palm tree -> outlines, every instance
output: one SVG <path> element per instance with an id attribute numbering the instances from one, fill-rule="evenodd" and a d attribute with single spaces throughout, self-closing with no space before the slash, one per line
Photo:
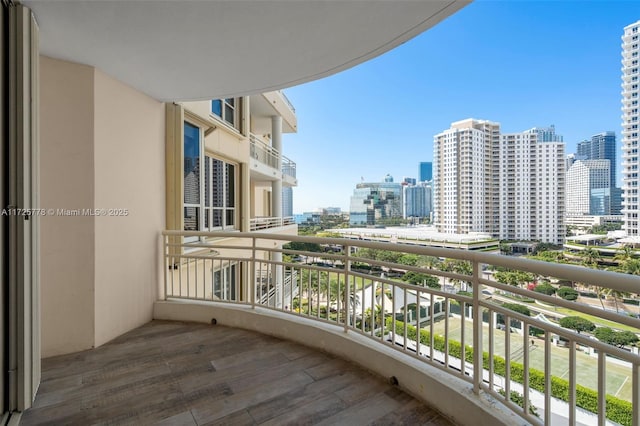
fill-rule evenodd
<path id="1" fill-rule="evenodd" d="M 640 275 L 640 259 L 630 259 L 624 263 L 623 268 L 623 272 L 633 275 Z"/>
<path id="2" fill-rule="evenodd" d="M 617 314 L 618 312 L 619 314 L 618 299 L 619 299 L 623 298 L 629 294 L 623 292 L 612 289 L 611 288 L 599 287 L 598 290 L 599 288 L 598 296 L 602 295 L 611 296 L 614 298 L 614 302 Z M 602 300 L 601 298 L 601 302 L 604 310 L 604 303 L 603 305 Z"/>
<path id="3" fill-rule="evenodd" d="M 582 262 L 584 266 L 591 267 L 595 267 L 601 259 L 600 252 L 594 248 L 588 247 L 580 252 L 580 256 L 584 259 Z"/>
<path id="4" fill-rule="evenodd" d="M 629 246 L 625 246 L 620 249 L 618 249 L 614 257 L 614 260 L 617 260 L 619 264 L 623 264 L 630 260 L 634 257 L 634 253 L 633 249 Z"/>

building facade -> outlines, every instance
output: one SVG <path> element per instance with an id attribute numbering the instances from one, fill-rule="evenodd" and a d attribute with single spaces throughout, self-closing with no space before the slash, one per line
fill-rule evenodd
<path id="1" fill-rule="evenodd" d="M 424 218 L 430 216 L 431 192 L 429 187 L 425 185 L 415 185 L 411 186 L 403 186 L 403 218 Z"/>
<path id="2" fill-rule="evenodd" d="M 357 184 L 350 201 L 350 225 L 366 225 L 371 226 L 383 223 L 387 220 L 399 219 L 403 217 L 403 198 L 402 185 L 399 183 L 395 183 L 390 175 L 385 175 L 384 182 L 374 183 L 363 183 Z"/>
<path id="3" fill-rule="evenodd" d="M 612 205 L 611 201 L 610 184 L 610 160 L 578 160 L 568 169 L 566 177 L 567 182 L 566 191 L 567 189 L 566 201 L 567 207 L 566 212 L 567 216 L 596 215 L 612 215 L 611 210 Z"/>
<path id="4" fill-rule="evenodd" d="M 564 236 L 564 198 L 565 172 L 564 143 L 556 141 L 537 141 L 539 132 L 533 129 L 521 133 L 501 134 L 499 124 L 484 120 L 467 119 L 452 124 L 451 129 L 434 136 L 434 222 L 439 231 L 453 233 L 485 232 L 502 239 L 535 240 L 560 244 Z M 553 132 L 547 131 L 547 139 L 562 140 L 552 127 Z"/>
<path id="5" fill-rule="evenodd" d="M 638 128 L 640 117 L 638 110 L 639 79 L 640 41 L 640 20 L 625 27 L 622 39 L 622 146 L 623 153 L 622 168 L 622 214 L 624 218 L 623 228 L 629 237 L 640 237 L 638 191 L 639 181 L 638 176 L 639 160 L 638 151 L 640 138 Z"/>
<path id="6" fill-rule="evenodd" d="M 434 223 L 440 232 L 461 234 L 475 232 L 497 233 L 494 213 L 497 214 L 496 188 L 493 153 L 499 146 L 500 124 L 484 120 L 468 119 L 452 123 L 451 128 L 434 137 L 433 189 L 434 193 L 433 205 L 434 213 Z"/>
<path id="7" fill-rule="evenodd" d="M 555 133 L 555 125 L 552 124 L 548 127 L 535 127 L 524 132 L 525 133 L 535 133 L 537 136 L 537 142 L 563 142 L 563 136 L 559 135 Z"/>
<path id="8" fill-rule="evenodd" d="M 430 181 L 432 180 L 433 176 L 433 162 L 420 162 L 419 165 L 419 181 L 423 182 Z"/>

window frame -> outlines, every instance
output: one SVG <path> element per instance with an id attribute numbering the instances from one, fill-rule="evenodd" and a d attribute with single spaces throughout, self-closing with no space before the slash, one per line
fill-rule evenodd
<path id="1" fill-rule="evenodd" d="M 236 130 L 239 131 L 239 122 L 238 115 L 240 102 L 240 98 L 223 98 L 219 99 L 214 99 L 210 101 L 210 114 Z M 227 110 L 229 109 L 232 114 L 231 120 L 229 120 Z M 214 108 L 214 104 L 219 105 L 219 108 Z M 215 112 L 219 109 L 220 113 Z"/>
<path id="2" fill-rule="evenodd" d="M 185 130 L 187 125 L 197 128 L 199 137 L 198 155 L 200 168 L 198 184 L 199 203 L 186 203 L 184 194 L 186 189 L 184 179 L 182 183 L 182 189 L 183 195 L 181 200 L 182 228 L 185 232 L 186 208 L 195 208 L 197 212 L 197 229 L 189 231 L 205 232 L 226 231 L 235 231 L 240 229 L 239 218 L 239 182 L 240 164 L 226 159 L 206 150 L 204 137 L 205 133 L 203 127 L 185 116 L 182 127 L 183 137 L 181 150 L 182 154 L 181 173 L 184 178 L 185 164 Z M 221 161 L 223 170 L 222 197 L 223 206 L 213 206 L 213 191 L 215 187 L 213 176 L 213 161 Z M 224 213 L 221 216 L 222 226 L 213 226 L 213 210 L 220 210 Z M 231 188 L 233 193 L 230 199 L 227 194 L 230 173 L 234 176 Z M 231 224 L 227 223 L 229 211 L 234 219 Z M 198 238 L 187 238 L 186 241 L 194 241 Z M 229 200 L 233 203 L 231 207 L 227 204 Z M 210 206 L 207 206 L 207 194 L 209 202 Z M 210 162 L 207 168 L 208 161 Z"/>

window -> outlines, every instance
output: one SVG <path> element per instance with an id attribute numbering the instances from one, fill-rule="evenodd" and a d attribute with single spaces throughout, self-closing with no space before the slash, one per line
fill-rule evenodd
<path id="1" fill-rule="evenodd" d="M 201 181 L 200 170 L 201 144 L 200 137 L 201 132 L 199 128 L 185 121 L 184 126 L 184 165 L 183 169 L 184 175 L 184 231 L 194 231 L 200 229 L 201 206 L 200 205 L 200 185 Z"/>
<path id="2" fill-rule="evenodd" d="M 235 228 L 235 212 L 236 202 L 235 198 L 236 168 L 234 164 L 228 163 L 216 158 L 206 155 L 205 158 L 205 219 L 204 227 L 208 230 L 217 230 L 222 229 Z"/>
<path id="3" fill-rule="evenodd" d="M 236 121 L 236 98 L 227 98 L 225 99 L 211 100 L 211 111 L 212 113 L 228 123 L 232 126 L 237 128 Z"/>
<path id="4" fill-rule="evenodd" d="M 210 231 L 236 228 L 236 199 L 237 165 L 212 156 L 203 152 L 202 133 L 200 128 L 190 123 L 184 121 L 184 196 L 183 203 L 184 225 L 184 231 L 195 231 L 199 230 Z"/>

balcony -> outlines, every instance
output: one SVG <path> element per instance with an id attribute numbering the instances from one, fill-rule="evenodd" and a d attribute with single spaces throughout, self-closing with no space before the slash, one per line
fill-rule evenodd
<path id="1" fill-rule="evenodd" d="M 252 176 L 260 180 L 272 181 L 282 179 L 283 184 L 287 186 L 297 186 L 296 171 L 296 163 L 281 154 L 278 150 L 274 149 L 271 145 L 252 133 L 250 136 L 250 168 Z M 282 163 L 281 170 L 278 169 L 280 162 Z"/>
<path id="2" fill-rule="evenodd" d="M 281 228 L 285 226 L 291 226 L 295 225 L 294 217 L 258 217 L 250 219 L 250 230 L 252 231 L 274 230 L 276 228 Z"/>
<path id="3" fill-rule="evenodd" d="M 401 422 L 405 424 L 433 422 L 444 426 L 450 423 L 439 414 L 382 379 L 338 358 L 307 347 L 262 334 L 230 327 L 180 322 L 154 321 L 123 335 L 98 349 L 43 360 L 43 380 L 34 407 L 24 414 L 21 421 L 22 426 L 38 424 L 158 424 L 172 425 L 221 424 L 289 424 L 312 418 L 316 422 L 339 424 L 377 421 L 384 424 Z"/>
<path id="4" fill-rule="evenodd" d="M 297 186 L 297 180 L 296 171 L 297 166 L 296 163 L 291 160 L 288 157 L 284 156 L 282 158 L 282 171 L 283 185 L 290 186 Z"/>
<path id="5" fill-rule="evenodd" d="M 525 284 L 512 286 L 495 281 L 494 266 L 529 273 L 537 280 L 568 282 L 586 292 L 605 289 L 611 293 L 638 293 L 638 278 L 630 275 L 477 252 L 333 238 L 318 238 L 256 233 L 193 233 L 165 231 L 163 300 L 155 305 L 154 318 L 208 322 L 251 330 L 294 341 L 348 359 L 385 377 L 393 377 L 399 386 L 459 424 L 553 424 L 605 424 L 608 420 L 627 425 L 640 424 L 640 358 L 636 349 L 612 346 L 588 335 L 560 327 L 557 322 L 565 316 L 588 315 L 600 324 L 621 330 L 639 330 L 640 319 L 615 312 L 610 304 L 591 299 L 592 303 L 576 302 L 529 291 Z M 366 249 L 383 250 L 423 259 L 425 266 L 410 266 L 386 260 L 364 258 L 361 253 Z M 318 245 L 323 251 L 292 250 L 281 245 L 290 241 Z M 517 299 L 529 307 L 531 317 L 501 304 Z M 398 279 L 409 272 L 419 276 L 423 285 L 415 285 Z M 181 236 L 209 237 L 208 242 L 181 243 Z M 522 394 L 518 405 L 506 395 Z M 638 314 L 637 305 L 630 313 Z"/>

